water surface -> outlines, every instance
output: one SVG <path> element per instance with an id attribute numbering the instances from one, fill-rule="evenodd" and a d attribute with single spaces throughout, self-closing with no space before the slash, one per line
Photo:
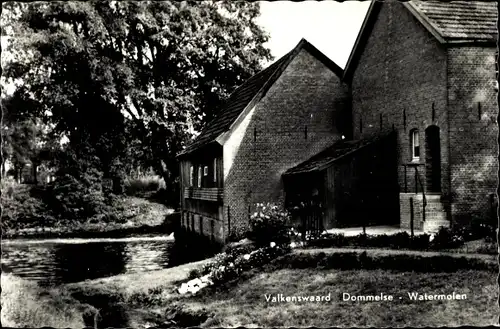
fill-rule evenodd
<path id="1" fill-rule="evenodd" d="M 111 239 L 84 239 L 6 240 L 2 240 L 2 271 L 37 282 L 42 285 L 54 285 L 111 276 L 126 273 L 133 273 L 163 269 L 172 266 L 170 261 L 174 245 L 173 236 L 135 236 L 135 237 Z"/>

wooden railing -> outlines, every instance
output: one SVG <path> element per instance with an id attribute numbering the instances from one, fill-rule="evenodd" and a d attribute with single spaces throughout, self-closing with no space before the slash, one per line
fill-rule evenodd
<path id="1" fill-rule="evenodd" d="M 423 222 L 425 222 L 426 216 L 426 207 L 427 203 L 424 185 L 420 176 L 418 169 L 419 166 L 423 166 L 423 164 L 419 164 L 415 163 L 416 164 L 403 164 L 404 170 L 404 192 L 408 194 L 408 188 L 407 175 L 408 167 L 413 167 L 414 169 L 414 180 L 415 194 L 419 194 L 419 187 L 422 194 L 423 200 L 422 204 L 423 206 L 422 218 Z"/>
<path id="2" fill-rule="evenodd" d="M 184 190 L 184 198 L 189 199 L 195 199 L 209 201 L 222 201 L 223 195 L 223 189 L 221 188 L 202 188 L 190 187 L 186 187 Z"/>

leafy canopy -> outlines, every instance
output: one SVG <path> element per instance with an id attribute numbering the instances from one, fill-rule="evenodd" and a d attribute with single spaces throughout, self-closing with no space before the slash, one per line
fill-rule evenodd
<path id="1" fill-rule="evenodd" d="M 173 182 L 177 175 L 176 155 L 197 130 L 212 118 L 221 102 L 236 87 L 261 68 L 261 61 L 271 59 L 269 50 L 262 46 L 269 38 L 254 21 L 259 16 L 259 4 L 255 2 L 229 1 L 92 1 L 88 2 L 67 1 L 63 2 L 9 2 L 3 4 L 2 24 L 8 43 L 4 60 L 4 81 L 19 81 L 24 98 L 37 103 L 30 110 L 32 115 L 50 123 L 57 134 L 64 134 L 69 140 L 68 147 L 81 156 L 91 149 L 100 160 L 103 173 L 113 173 L 113 164 L 130 162 L 127 145 L 139 142 L 149 162 L 168 182 Z"/>

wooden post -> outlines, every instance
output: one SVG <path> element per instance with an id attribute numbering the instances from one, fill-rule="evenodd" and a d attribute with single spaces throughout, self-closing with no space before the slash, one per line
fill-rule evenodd
<path id="1" fill-rule="evenodd" d="M 410 223 L 411 239 L 413 239 L 414 235 L 414 202 L 413 198 L 410 198 Z"/>
<path id="2" fill-rule="evenodd" d="M 495 196 L 494 194 L 490 194 L 490 206 L 491 216 L 490 223 L 487 224 L 494 223 L 498 220 L 497 219 L 496 210 L 494 206 L 495 202 Z"/>
<path id="3" fill-rule="evenodd" d="M 362 218 L 362 222 L 363 234 L 366 235 L 366 216 L 362 216 L 363 220 Z M 364 209 L 364 205 L 363 198 L 361 201 L 363 205 L 363 211 Z"/>
<path id="4" fill-rule="evenodd" d="M 214 220 L 212 220 L 210 221 L 211 229 L 211 242 L 213 243 L 215 239 L 214 237 L 215 233 L 214 224 Z"/>
<path id="5" fill-rule="evenodd" d="M 404 189 L 405 193 L 409 192 L 406 190 L 408 190 L 407 187 L 407 167 L 408 166 L 404 165 L 404 181 L 405 191 Z"/>
<path id="6" fill-rule="evenodd" d="M 229 236 L 231 232 L 231 228 L 230 213 L 230 207 L 228 204 L 227 209 L 227 214 L 228 230 L 228 236 Z"/>

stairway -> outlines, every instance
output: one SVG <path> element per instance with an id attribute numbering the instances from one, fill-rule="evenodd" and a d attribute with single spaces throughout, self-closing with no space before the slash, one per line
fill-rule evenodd
<path id="1" fill-rule="evenodd" d="M 450 222 L 446 218 L 446 213 L 443 202 L 441 200 L 441 194 L 426 194 L 426 198 L 427 202 L 426 211 L 425 221 L 423 224 L 423 228 L 426 233 L 436 233 L 441 226 L 450 227 Z"/>

